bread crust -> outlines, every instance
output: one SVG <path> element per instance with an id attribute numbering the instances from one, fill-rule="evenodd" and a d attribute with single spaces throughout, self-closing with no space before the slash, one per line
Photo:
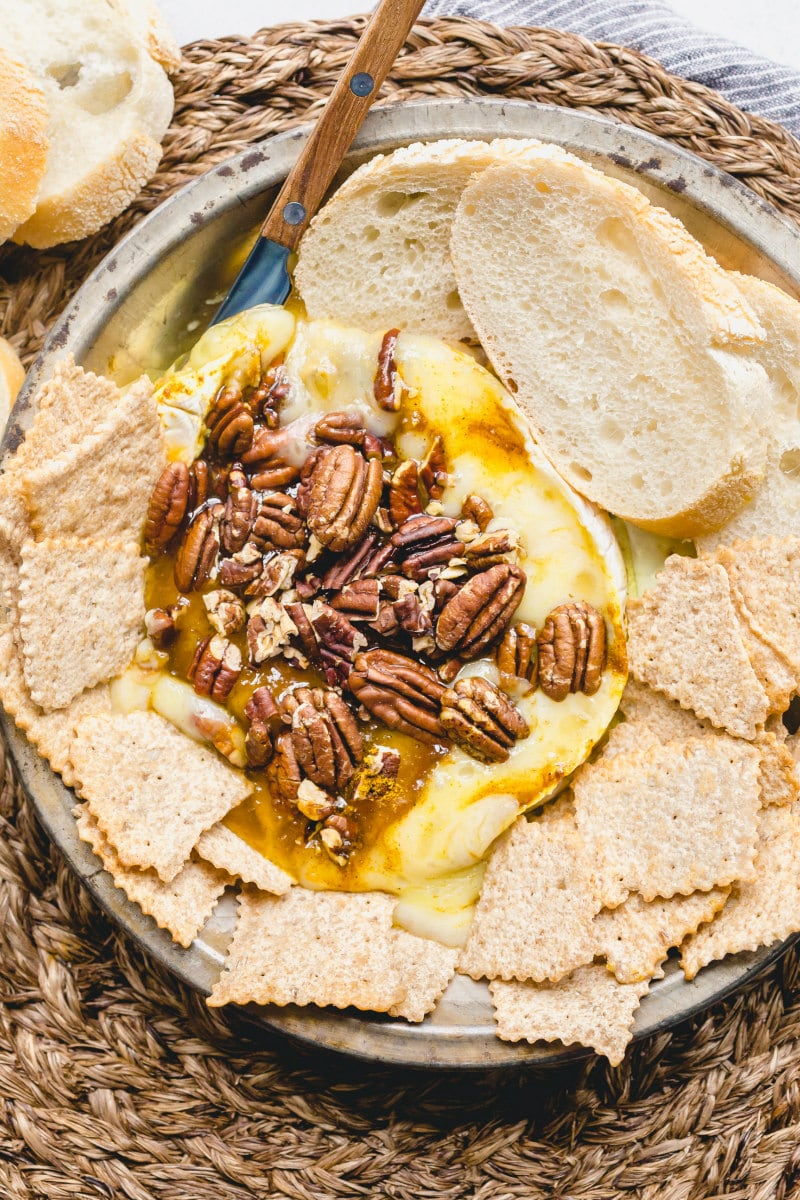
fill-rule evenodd
<path id="1" fill-rule="evenodd" d="M 0 50 L 0 241 L 5 241 L 33 212 L 41 183 L 45 173 L 48 148 L 47 128 L 48 114 L 44 96 L 33 75 L 27 68 Z"/>

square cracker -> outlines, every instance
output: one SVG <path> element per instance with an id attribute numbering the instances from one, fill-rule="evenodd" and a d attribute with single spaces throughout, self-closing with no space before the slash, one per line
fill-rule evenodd
<path id="1" fill-rule="evenodd" d="M 507 1041 L 560 1041 L 567 1045 L 577 1043 L 591 1048 L 615 1065 L 621 1062 L 631 1038 L 635 1012 L 649 986 L 647 981 L 631 984 L 620 984 L 602 963 L 579 967 L 567 978 L 555 984 L 545 984 L 493 981 L 489 984 L 494 1006 L 498 1037 Z"/>
<path id="2" fill-rule="evenodd" d="M 128 666 L 143 630 L 145 561 L 136 543 L 108 540 L 90 541 L 78 538 L 49 538 L 40 542 L 27 541 L 23 546 L 20 573 L 20 627 L 25 678 L 32 700 L 45 710 L 63 708 L 80 692 L 116 675 Z"/>
<path id="3" fill-rule="evenodd" d="M 703 718 L 737 736 L 752 739 L 768 715 L 768 698 L 752 667 L 739 631 L 727 576 L 719 564 L 673 555 L 667 560 L 652 589 L 627 604 L 629 668 L 636 679 L 651 685 Z"/>
<path id="4" fill-rule="evenodd" d="M 36 411 L 33 423 L 14 458 L 16 467 L 38 467 L 70 448 L 87 434 L 91 433 L 114 412 L 119 405 L 122 393 L 110 379 L 88 372 L 77 366 L 71 354 L 56 364 L 52 376 L 39 390 L 34 400 Z"/>
<path id="5" fill-rule="evenodd" d="M 577 825 L 590 855 L 602 904 L 614 909 L 632 892 L 639 892 L 646 900 L 726 886 L 735 880 L 752 877 L 759 809 L 759 752 L 743 741 L 717 736 L 654 744 L 584 766 L 573 781 Z"/>
<path id="6" fill-rule="evenodd" d="M 200 858 L 246 883 L 254 884 L 260 890 L 278 895 L 288 891 L 294 882 L 292 877 L 253 848 L 232 830 L 223 824 L 216 824 L 201 835 L 195 849 Z"/>
<path id="7" fill-rule="evenodd" d="M 609 968 L 620 983 L 634 983 L 651 979 L 656 973 L 671 947 L 679 945 L 687 935 L 695 932 L 701 924 L 711 920 L 724 905 L 730 890 L 726 888 L 646 902 L 634 893 L 615 910 L 604 909 L 596 916 L 594 924 L 596 954 L 606 959 Z"/>
<path id="8" fill-rule="evenodd" d="M 759 837 L 754 878 L 735 886 L 725 907 L 712 923 L 703 926 L 682 945 L 681 964 L 688 979 L 693 979 L 700 969 L 712 961 L 743 951 L 752 951 L 786 938 L 800 930 L 800 815 L 795 807 L 773 807 L 762 811 L 759 822 Z"/>
<path id="9" fill-rule="evenodd" d="M 246 777 L 211 751 L 194 742 L 157 714 L 148 711 L 86 718 L 79 723 L 70 753 L 81 792 L 100 829 L 115 849 L 123 866 L 143 869 L 154 868 L 164 883 L 173 880 L 189 858 L 200 836 L 250 793 L 251 786 Z"/>
<path id="10" fill-rule="evenodd" d="M 768 537 L 735 542 L 731 547 L 720 547 L 715 553 L 716 561 L 722 565 L 728 574 L 732 592 L 741 613 L 754 633 L 786 661 L 794 673 L 796 687 L 800 686 L 800 537 Z"/>
<path id="11" fill-rule="evenodd" d="M 237 921 L 225 966 L 208 1002 L 211 1006 L 238 1003 L 317 1005 L 377 1011 L 419 1022 L 434 1007 L 454 972 L 457 952 L 432 940 L 418 937 L 391 925 L 396 899 L 381 893 L 314 892 L 296 886 L 279 899 L 246 887 L 240 895 Z"/>
<path id="12" fill-rule="evenodd" d="M 154 919 L 159 928 L 167 930 L 178 944 L 188 948 L 207 921 L 226 887 L 233 882 L 227 874 L 203 862 L 190 860 L 170 883 L 163 883 L 154 870 L 139 871 L 123 868 L 114 850 L 100 831 L 86 804 L 80 804 L 73 810 L 81 839 L 89 844 L 118 888 L 147 915 Z"/>
<path id="13" fill-rule="evenodd" d="M 573 817 L 567 812 L 562 816 L 530 823 L 522 816 L 495 849 L 488 864 L 468 939 L 459 962 L 459 970 L 477 979 L 558 980 L 577 967 L 593 960 L 592 919 L 601 906 L 593 887 L 591 861 L 586 854 Z"/>
<path id="14" fill-rule="evenodd" d="M 77 725 L 86 716 L 112 712 L 110 689 L 106 683 L 78 695 L 66 708 L 48 713 L 44 712 L 31 701 L 25 684 L 18 647 L 11 631 L 7 629 L 0 632 L 0 703 L 33 745 L 62 777 L 66 786 L 73 786 L 76 779 L 69 754 Z"/>
<path id="15" fill-rule="evenodd" d="M 37 538 L 72 535 L 140 540 L 143 532 L 150 495 L 166 461 L 162 431 L 150 381 L 145 377 L 130 388 L 118 405 L 99 426 L 65 451 L 23 472 L 21 486 L 29 514 L 31 528 Z"/>

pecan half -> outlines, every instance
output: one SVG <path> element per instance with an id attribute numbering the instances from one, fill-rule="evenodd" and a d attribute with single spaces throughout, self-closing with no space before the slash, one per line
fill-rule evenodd
<path id="1" fill-rule="evenodd" d="M 461 513 L 463 519 L 474 521 L 482 533 L 487 527 L 493 518 L 493 511 L 486 500 L 474 493 L 469 493 L 462 502 Z"/>
<path id="2" fill-rule="evenodd" d="M 241 455 L 242 463 L 248 469 L 252 486 L 257 490 L 269 490 L 282 488 L 297 480 L 300 475 L 300 468 L 289 463 L 284 456 L 287 450 L 287 431 L 262 427 L 256 431 L 250 448 Z"/>
<path id="3" fill-rule="evenodd" d="M 420 478 L 430 500 L 435 501 L 441 499 L 448 482 L 448 473 L 443 440 L 441 435 L 437 434 L 430 446 L 420 466 Z"/>
<path id="4" fill-rule="evenodd" d="M 340 792 L 352 777 L 356 766 L 363 759 L 363 741 L 353 714 L 338 693 L 322 689 L 303 689 L 303 701 L 295 706 L 291 716 L 292 739 L 297 761 L 305 775 L 320 787 Z"/>
<path id="5" fill-rule="evenodd" d="M 503 563 L 483 571 L 469 579 L 445 605 L 440 614 L 436 626 L 436 645 L 447 654 L 456 650 L 461 658 L 476 659 L 498 638 L 504 633 L 523 597 L 527 577 L 520 568 Z"/>
<path id="6" fill-rule="evenodd" d="M 244 606 L 241 600 L 232 592 L 225 589 L 218 589 L 203 595 L 203 601 L 209 622 L 217 633 L 228 637 L 242 629 L 245 625 L 246 617 Z"/>
<path id="7" fill-rule="evenodd" d="M 385 411 L 398 411 L 402 396 L 402 385 L 396 368 L 395 351 L 400 332 L 399 329 L 390 329 L 384 334 L 378 356 L 378 365 L 373 387 L 374 398 L 379 407 Z"/>
<path id="8" fill-rule="evenodd" d="M 252 530 L 252 539 L 262 550 L 271 549 L 282 550 L 303 548 L 306 541 L 306 532 L 304 523 L 299 513 L 294 499 L 283 492 L 268 492 L 262 496 L 260 506 Z"/>
<path id="9" fill-rule="evenodd" d="M 248 650 L 251 663 L 257 665 L 277 655 L 297 633 L 297 628 L 283 605 L 271 598 L 267 597 L 256 602 L 248 608 L 250 614 L 247 627 L 247 638 Z"/>
<path id="10" fill-rule="evenodd" d="M 599 689 L 606 660 L 606 635 L 604 618 L 596 609 L 584 602 L 572 602 L 558 606 L 547 617 L 538 638 L 539 666 L 539 686 L 552 700 L 561 701 L 571 692 L 581 691 L 592 696 Z"/>
<path id="11" fill-rule="evenodd" d="M 248 765 L 255 767 L 264 766 L 271 759 L 273 751 L 271 731 L 277 722 L 279 711 L 271 691 L 265 686 L 260 686 L 254 690 L 245 707 L 245 716 L 250 724 L 244 741 Z"/>
<path id="12" fill-rule="evenodd" d="M 319 646 L 314 629 L 309 618 L 310 607 L 298 602 L 286 604 L 286 611 L 296 628 L 296 633 L 292 640 L 294 646 L 298 646 L 309 661 L 315 664 L 319 664 Z"/>
<path id="13" fill-rule="evenodd" d="M 322 544 L 337 553 L 359 542 L 364 535 L 379 503 L 382 487 L 382 465 L 377 459 L 368 460 L 350 445 L 338 445 L 328 448 L 315 462 L 311 476 L 308 499 L 307 520 L 309 528 Z"/>
<path id="14" fill-rule="evenodd" d="M 347 682 L 356 655 L 366 644 L 367 640 L 345 615 L 324 604 L 315 602 L 309 618 L 318 644 L 318 653 L 320 665 L 328 683 L 332 686 L 341 685 Z"/>
<path id="15" fill-rule="evenodd" d="M 404 732 L 418 740 L 432 744 L 443 740 L 443 731 L 439 718 L 439 707 L 445 688 L 431 669 L 404 656 L 380 647 L 357 656 L 347 684 L 361 704 L 377 719 L 390 728 Z"/>
<path id="16" fill-rule="evenodd" d="M 174 579 L 179 590 L 186 593 L 201 587 L 211 575 L 215 565 L 219 549 L 219 542 L 217 532 L 217 519 L 222 506 L 215 504 L 202 510 L 195 516 L 187 530 L 177 554 L 174 565 Z"/>
<path id="17" fill-rule="evenodd" d="M 283 403 L 288 397 L 290 390 L 290 386 L 283 361 L 279 360 L 271 364 L 249 401 L 251 409 L 256 413 L 262 416 L 270 428 L 276 427 L 278 423 L 278 413 Z"/>
<path id="18" fill-rule="evenodd" d="M 366 432 L 360 413 L 356 410 L 346 410 L 329 413 L 318 421 L 314 427 L 314 434 L 318 440 L 334 444 L 350 444 L 358 447 L 363 444 Z"/>
<path id="19" fill-rule="evenodd" d="M 259 548 L 253 542 L 248 542 L 244 547 L 230 558 L 223 559 L 220 564 L 218 575 L 219 581 L 225 588 L 236 587 L 243 587 L 251 583 L 259 578 L 263 569 L 263 557 Z"/>
<path id="20" fill-rule="evenodd" d="M 357 578 L 365 567 L 369 563 L 378 544 L 378 537 L 375 532 L 369 531 L 360 542 L 351 549 L 348 554 L 334 562 L 325 572 L 321 579 L 321 587 L 325 589 L 338 590 Z"/>
<path id="21" fill-rule="evenodd" d="M 145 526 L 145 543 L 148 550 L 157 551 L 167 546 L 179 529 L 188 510 L 189 492 L 189 469 L 183 462 L 168 463 L 162 472 L 154 488 L 149 501 Z"/>
<path id="22" fill-rule="evenodd" d="M 194 461 L 189 469 L 189 481 L 187 510 L 193 512 L 207 502 L 212 490 L 211 471 L 209 464 L 201 458 Z"/>
<path id="23" fill-rule="evenodd" d="M 456 521 L 450 517 L 422 515 L 409 517 L 392 537 L 391 542 L 397 557 L 402 560 L 402 572 L 409 578 L 420 581 L 427 579 L 431 571 L 440 571 L 445 568 L 452 558 L 460 556 L 464 546 L 454 536 Z"/>
<path id="24" fill-rule="evenodd" d="M 493 684 L 479 676 L 458 680 L 452 689 L 445 691 L 442 699 L 441 722 L 448 735 L 472 756 L 484 762 L 501 762 L 506 760 L 516 740 L 529 736 L 530 729 L 513 703 Z"/>
<path id="25" fill-rule="evenodd" d="M 195 692 L 200 695 L 204 695 L 223 703 L 229 695 L 241 672 L 242 666 L 241 654 L 237 646 L 220 635 L 214 635 L 199 643 L 187 672 L 187 676 L 193 683 Z"/>
<path id="26" fill-rule="evenodd" d="M 228 495 L 220 522 L 220 542 L 227 553 L 232 554 L 242 549 L 247 542 L 259 511 L 258 498 L 250 487 L 242 469 L 237 464 L 230 472 L 228 482 Z"/>
<path id="27" fill-rule="evenodd" d="M 520 541 L 516 530 L 504 528 L 482 533 L 468 542 L 465 547 L 463 553 L 470 568 L 482 570 L 500 563 L 517 561 Z"/>
<path id="28" fill-rule="evenodd" d="M 331 607 L 344 614 L 352 620 L 373 621 L 378 616 L 380 595 L 380 585 L 377 579 L 373 578 L 358 579 L 345 585 L 338 593 L 331 597 L 330 602 Z"/>
<path id="29" fill-rule="evenodd" d="M 274 753 L 267 768 L 266 777 L 273 799 L 294 806 L 302 779 L 302 774 L 294 750 L 291 731 L 286 731 L 279 734 L 275 742 Z"/>
<path id="30" fill-rule="evenodd" d="M 526 680 L 535 688 L 537 683 L 538 669 L 538 654 L 535 629 L 530 624 L 520 623 L 507 630 L 497 649 L 497 663 L 501 676 Z"/>
<path id="31" fill-rule="evenodd" d="M 422 511 L 419 493 L 419 466 L 415 459 L 408 459 L 400 463 L 392 476 L 389 487 L 389 513 L 395 527 L 400 527 L 409 517 Z"/>
<path id="32" fill-rule="evenodd" d="M 233 380 L 221 388 L 214 401 L 206 419 L 208 431 L 207 443 L 214 454 L 222 458 L 238 458 L 250 448 L 254 434 L 254 425 L 252 416 L 243 402 L 241 386 Z"/>

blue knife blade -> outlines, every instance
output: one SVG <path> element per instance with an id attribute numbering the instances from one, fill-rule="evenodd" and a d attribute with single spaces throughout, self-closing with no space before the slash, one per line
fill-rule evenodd
<path id="1" fill-rule="evenodd" d="M 234 283 L 212 320 L 212 325 L 217 323 L 255 305 L 268 304 L 282 305 L 288 299 L 291 289 L 291 280 L 288 268 L 289 249 L 270 239 L 259 236 Z"/>

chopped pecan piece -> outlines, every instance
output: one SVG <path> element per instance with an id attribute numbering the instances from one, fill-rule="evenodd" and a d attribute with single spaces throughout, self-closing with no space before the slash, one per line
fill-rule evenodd
<path id="1" fill-rule="evenodd" d="M 470 568 L 481 570 L 505 562 L 511 563 L 517 561 L 519 549 L 519 536 L 514 529 L 504 528 L 480 534 L 465 546 L 463 553 Z"/>
<path id="2" fill-rule="evenodd" d="M 262 550 L 271 549 L 281 550 L 302 548 L 306 542 L 306 532 L 304 523 L 299 513 L 294 499 L 283 492 L 268 492 L 262 496 L 260 506 L 252 530 L 252 539 Z"/>
<path id="3" fill-rule="evenodd" d="M 309 606 L 296 602 L 285 605 L 286 611 L 296 628 L 296 634 L 293 640 L 294 646 L 298 645 L 309 661 L 317 665 L 320 661 L 318 641 L 313 627 L 309 618 Z"/>
<path id="4" fill-rule="evenodd" d="M 380 595 L 380 585 L 377 579 L 373 578 L 358 579 L 345 585 L 338 593 L 331 597 L 330 602 L 331 607 L 344 614 L 351 620 L 374 621 L 378 615 Z"/>
<path id="5" fill-rule="evenodd" d="M 502 676 L 527 680 L 534 689 L 537 683 L 538 667 L 538 653 L 536 639 L 536 631 L 530 624 L 520 623 L 507 630 L 497 649 L 497 665 Z"/>
<path id="6" fill-rule="evenodd" d="M 458 657 L 453 657 L 438 665 L 438 673 L 440 677 L 446 684 L 450 684 L 457 676 L 463 664 Z"/>
<path id="7" fill-rule="evenodd" d="M 276 737 L 273 756 L 267 768 L 267 781 L 274 799 L 289 805 L 295 804 L 302 778 L 300 768 L 295 755 L 291 731 L 284 731 Z"/>
<path id="8" fill-rule="evenodd" d="M 431 610 L 423 606 L 417 593 L 408 593 L 393 603 L 393 610 L 399 626 L 406 632 L 415 636 L 428 634 L 432 631 L 433 625 Z"/>
<path id="9" fill-rule="evenodd" d="M 364 535 L 379 503 L 382 487 L 382 467 L 377 459 L 368 460 L 350 445 L 331 446 L 316 459 L 311 476 L 307 510 L 307 520 L 309 528 L 322 544 L 335 552 L 340 552 L 359 542 Z"/>
<path id="10" fill-rule="evenodd" d="M 372 748 L 364 760 L 364 770 L 366 774 L 376 777 L 380 776 L 390 779 L 396 778 L 399 772 L 401 759 L 398 750 L 380 745 Z"/>
<path id="11" fill-rule="evenodd" d="M 458 680 L 453 688 L 446 691 L 442 697 L 441 722 L 448 735 L 472 756 L 484 762 L 501 762 L 506 760 L 516 740 L 529 736 L 530 729 L 515 706 L 494 684 L 478 676 Z"/>
<path id="12" fill-rule="evenodd" d="M 450 579 L 439 577 L 434 582 L 434 610 L 438 612 L 442 609 L 447 602 L 458 592 L 460 585 L 454 581 Z"/>
<path id="13" fill-rule="evenodd" d="M 318 440 L 335 444 L 350 444 L 358 447 L 363 444 L 366 432 L 361 415 L 356 409 L 329 413 L 318 421 L 314 427 L 314 434 Z"/>
<path id="14" fill-rule="evenodd" d="M 353 714 L 338 693 L 321 689 L 300 689 L 296 695 L 303 693 L 303 698 L 294 708 L 291 715 L 293 744 L 297 760 L 304 774 L 320 787 L 340 792 L 352 777 L 356 766 L 363 758 L 363 741 Z"/>
<path id="15" fill-rule="evenodd" d="M 247 639 L 250 662 L 257 665 L 277 655 L 297 633 L 297 628 L 283 605 L 268 597 L 256 602 L 249 607 L 249 618 L 247 628 Z"/>
<path id="16" fill-rule="evenodd" d="M 377 719 L 389 727 L 406 733 L 418 740 L 433 744 L 443 740 L 443 731 L 439 718 L 440 701 L 445 689 L 433 671 L 426 666 L 389 650 L 377 648 L 357 656 L 347 684 L 361 704 Z"/>
<path id="17" fill-rule="evenodd" d="M 145 613 L 145 628 L 148 636 L 158 650 L 163 650 L 174 643 L 178 634 L 177 624 L 185 602 L 183 600 L 181 604 L 172 605 L 165 608 L 154 608 Z"/>
<path id="18" fill-rule="evenodd" d="M 193 683 L 195 692 L 200 695 L 205 695 L 219 702 L 224 702 L 229 695 L 241 672 L 242 666 L 241 654 L 237 646 L 220 635 L 214 635 L 199 643 L 187 672 L 187 676 Z"/>
<path id="19" fill-rule="evenodd" d="M 217 520 L 222 507 L 217 503 L 200 511 L 191 522 L 182 542 L 174 563 L 174 576 L 176 585 L 180 591 L 187 593 L 200 588 L 212 574 L 216 562 L 219 549 L 219 542 L 217 532 Z"/>
<path id="20" fill-rule="evenodd" d="M 260 575 L 245 588 L 245 595 L 257 598 L 272 596 L 291 587 L 296 573 L 304 563 L 303 550 L 295 549 L 278 553 L 265 561 Z"/>
<path id="21" fill-rule="evenodd" d="M 335 803 L 331 796 L 309 779 L 304 779 L 299 787 L 296 802 L 296 807 L 309 821 L 318 822 L 330 816 L 335 810 Z"/>
<path id="22" fill-rule="evenodd" d="M 606 659 L 606 635 L 604 618 L 596 609 L 584 602 L 573 602 L 558 606 L 547 617 L 538 638 L 539 666 L 539 684 L 547 696 L 560 702 L 571 692 L 581 691 L 591 696 L 599 690 Z"/>
<path id="23" fill-rule="evenodd" d="M 472 493 L 467 495 L 462 503 L 461 514 L 463 519 L 474 521 L 481 532 L 485 531 L 493 517 L 493 512 L 488 502 L 477 494 Z"/>
<path id="24" fill-rule="evenodd" d="M 483 571 L 469 579 L 443 608 L 437 621 L 435 637 L 438 648 L 448 653 L 456 650 L 461 658 L 476 659 L 498 638 L 504 633 L 523 597 L 527 577 L 520 568 L 503 563 Z"/>
<path id="25" fill-rule="evenodd" d="M 241 600 L 232 592 L 225 589 L 219 589 L 203 595 L 203 602 L 206 609 L 209 622 L 217 633 L 228 637 L 242 629 L 245 625 L 246 617 L 244 606 Z"/>
<path id="26" fill-rule="evenodd" d="M 228 480 L 228 493 L 220 523 L 220 540 L 225 552 L 232 554 L 242 549 L 247 542 L 259 511 L 258 497 L 250 487 L 242 469 L 237 464 L 230 472 Z"/>
<path id="27" fill-rule="evenodd" d="M 364 436 L 362 447 L 366 459 L 377 458 L 386 462 L 396 457 L 395 451 L 392 442 L 387 439 L 382 438 L 367 431 Z"/>
<path id="28" fill-rule="evenodd" d="M 346 683 L 353 663 L 357 654 L 366 644 L 367 640 L 350 621 L 346 616 L 327 605 L 315 602 L 309 619 L 317 639 L 320 665 L 328 683 L 332 686 L 340 685 Z"/>
<path id="29" fill-rule="evenodd" d="M 216 456 L 222 458 L 239 458 L 251 447 L 254 434 L 254 425 L 252 416 L 243 402 L 241 386 L 234 380 L 222 387 L 216 397 L 206 419 L 208 430 L 207 444 Z"/>
<path id="30" fill-rule="evenodd" d="M 325 589 L 338 590 L 350 583 L 358 577 L 364 567 L 369 563 L 378 544 L 378 537 L 375 532 L 369 531 L 360 542 L 351 549 L 348 554 L 334 562 L 326 571 L 321 578 L 321 586 Z"/>
<path id="31" fill-rule="evenodd" d="M 250 399 L 250 406 L 253 411 L 263 417 L 268 427 L 273 428 L 278 425 L 278 413 L 284 401 L 288 398 L 290 387 L 283 360 L 273 362 L 267 371 Z"/>
<path id="32" fill-rule="evenodd" d="M 258 490 L 269 490 L 282 488 L 298 479 L 300 475 L 300 469 L 287 461 L 285 457 L 288 445 L 286 430 L 263 428 L 256 430 L 251 446 L 241 457 L 243 465 L 249 469 L 252 487 Z"/>
<path id="33" fill-rule="evenodd" d="M 162 472 L 154 488 L 149 501 L 145 527 L 145 542 L 148 550 L 157 551 L 166 547 L 178 531 L 188 510 L 189 490 L 189 470 L 185 464 L 180 462 L 168 463 Z"/>
<path id="34" fill-rule="evenodd" d="M 400 463 L 392 476 L 389 487 L 389 513 L 395 527 L 400 527 L 409 517 L 422 511 L 419 493 L 419 466 L 416 460 L 408 459 Z"/>
<path id="35" fill-rule="evenodd" d="M 322 844 L 329 857 L 338 865 L 343 867 L 347 865 L 348 857 L 353 845 L 354 835 L 349 823 L 342 813 L 335 813 L 327 817 L 319 834 Z"/>
<path id="36" fill-rule="evenodd" d="M 225 588 L 236 587 L 244 587 L 260 577 L 263 567 L 263 557 L 259 548 L 253 542 L 248 542 L 244 547 L 230 558 L 223 559 L 220 564 L 218 575 L 219 581 Z"/>
<path id="37" fill-rule="evenodd" d="M 432 442 L 420 467 L 420 478 L 431 502 L 441 499 L 448 482 L 448 474 L 443 439 L 438 433 Z"/>
<path id="38" fill-rule="evenodd" d="M 400 332 L 399 329 L 390 329 L 383 337 L 378 356 L 378 365 L 373 387 L 374 398 L 381 409 L 392 412 L 399 409 L 402 397 L 402 385 L 396 368 L 395 351 Z"/>
<path id="39" fill-rule="evenodd" d="M 255 689 L 245 707 L 245 716 L 249 722 L 249 726 L 245 741 L 245 748 L 248 765 L 255 767 L 264 766 L 271 759 L 273 751 L 271 729 L 276 725 L 279 711 L 271 691 L 265 685 Z"/>

